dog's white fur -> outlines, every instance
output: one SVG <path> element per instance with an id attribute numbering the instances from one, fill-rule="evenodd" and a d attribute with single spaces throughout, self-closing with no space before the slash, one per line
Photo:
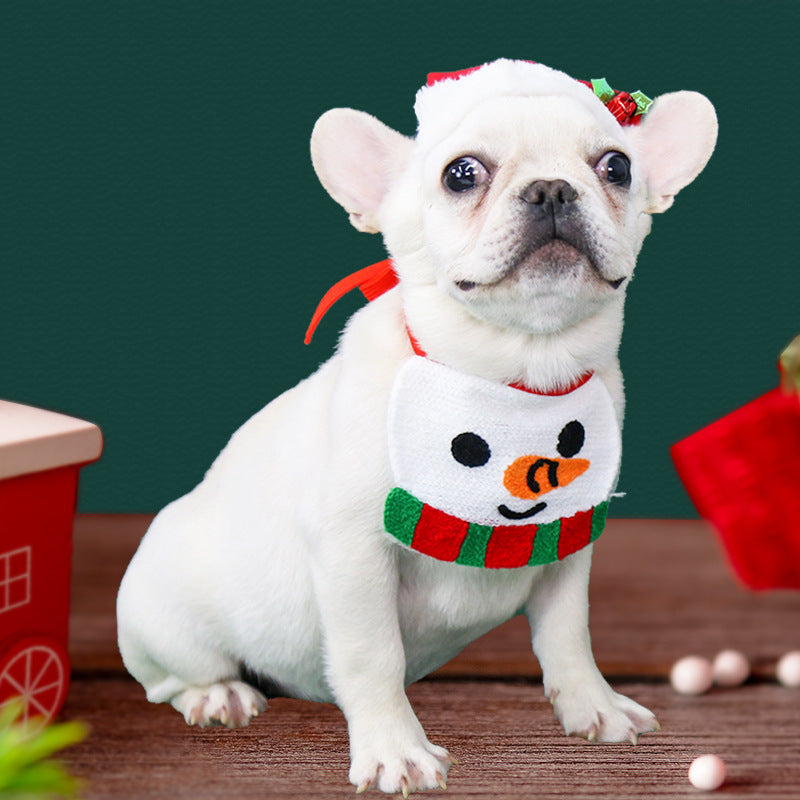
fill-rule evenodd
<path id="1" fill-rule="evenodd" d="M 592 92 L 562 73 L 529 63 L 498 61 L 467 76 L 422 89 L 416 104 L 421 126 L 416 139 L 405 138 L 364 113 L 339 108 L 321 117 L 312 136 L 312 157 L 321 182 L 361 230 L 382 232 L 401 284 L 351 317 L 335 355 L 310 377 L 272 402 L 237 431 L 198 487 L 159 513 L 127 571 L 118 598 L 119 644 L 126 666 L 145 687 L 150 702 L 170 702 L 192 723 L 242 725 L 267 705 L 263 695 L 240 680 L 242 665 L 272 681 L 291 696 L 338 703 L 349 722 L 352 783 L 392 792 L 436 787 L 444 782 L 451 761 L 446 751 L 429 742 L 406 697 L 404 687 L 443 664 L 472 640 L 521 611 L 528 616 L 546 690 L 567 733 L 601 741 L 630 740 L 658 726 L 651 712 L 611 690 L 595 666 L 589 643 L 587 591 L 591 546 L 553 565 L 507 570 L 480 569 L 444 563 L 401 548 L 383 532 L 382 504 L 392 484 L 386 445 L 387 404 L 395 373 L 411 352 L 405 322 L 431 358 L 471 374 L 550 390 L 592 370 L 605 381 L 622 422 L 623 394 L 618 358 L 625 292 L 652 215 L 669 207 L 675 194 L 701 172 L 715 145 L 716 119 L 711 105 L 703 96 L 685 91 L 660 97 L 641 126 L 622 128 Z M 519 246 L 519 192 L 536 180 L 567 180 L 576 190 L 595 263 L 529 260 L 522 267 L 509 265 L 508 252 Z M 478 193 L 455 196 L 442 186 L 442 171 L 450 161 L 467 153 L 491 164 L 491 182 Z M 629 190 L 602 182 L 593 164 L 606 151 L 622 151 L 631 157 L 633 174 Z M 458 288 L 465 279 L 477 285 L 471 292 Z M 616 290 L 607 281 L 625 278 Z"/>

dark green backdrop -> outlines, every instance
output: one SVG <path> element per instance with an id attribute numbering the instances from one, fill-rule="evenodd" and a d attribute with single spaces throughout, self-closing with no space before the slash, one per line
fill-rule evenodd
<path id="1" fill-rule="evenodd" d="M 237 425 L 328 357 L 344 319 L 359 305 L 354 295 L 327 317 L 311 347 L 302 346 L 303 331 L 319 297 L 335 279 L 384 257 L 380 238 L 357 233 L 315 180 L 308 156 L 308 137 L 316 117 L 329 107 L 345 105 L 369 111 L 405 133 L 414 132 L 413 96 L 428 71 L 459 69 L 501 56 L 535 59 L 584 78 L 605 76 L 615 85 L 656 94 L 686 88 L 702 90 L 715 102 L 720 120 L 720 142 L 707 170 L 654 225 L 630 290 L 622 356 L 628 394 L 621 490 L 628 494 L 611 509 L 616 516 L 682 517 L 695 515 L 668 461 L 668 445 L 775 385 L 777 355 L 800 327 L 797 305 L 800 280 L 795 252 L 797 160 L 797 42 L 800 3 L 790 2 L 467 2 L 408 3 L 128 2 L 4 2 L 0 7 L 0 396 L 89 418 L 102 426 L 106 442 L 103 459 L 83 472 L 80 507 L 84 511 L 153 511 L 194 486 Z"/>

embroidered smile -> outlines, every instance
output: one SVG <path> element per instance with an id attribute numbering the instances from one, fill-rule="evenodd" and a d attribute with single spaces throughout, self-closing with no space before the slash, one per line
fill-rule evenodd
<path id="1" fill-rule="evenodd" d="M 546 508 L 547 504 L 541 501 L 526 511 L 520 512 L 511 510 L 504 504 L 498 505 L 498 512 L 504 517 L 508 519 L 515 520 L 527 519 L 532 517 Z"/>

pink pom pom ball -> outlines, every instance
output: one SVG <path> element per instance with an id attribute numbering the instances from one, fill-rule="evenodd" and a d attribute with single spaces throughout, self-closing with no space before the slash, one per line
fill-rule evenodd
<path id="1" fill-rule="evenodd" d="M 670 673 L 670 681 L 674 690 L 680 694 L 687 695 L 699 695 L 708 691 L 713 683 L 713 670 L 711 662 L 703 657 L 690 655 L 679 659 L 673 666 Z"/>
<path id="2" fill-rule="evenodd" d="M 791 651 L 782 656 L 777 665 L 776 674 L 779 682 L 785 686 L 793 688 L 800 688 L 800 651 Z"/>
<path id="3" fill-rule="evenodd" d="M 688 775 L 690 783 L 696 788 L 706 791 L 712 791 L 718 789 L 725 781 L 727 772 L 725 762 L 718 756 L 711 754 L 706 754 L 695 759 L 689 767 Z"/>
<path id="4" fill-rule="evenodd" d="M 741 652 L 734 650 L 725 650 L 717 654 L 713 662 L 713 677 L 716 684 L 722 687 L 738 687 L 746 681 L 750 673 L 750 664 L 748 660 Z"/>

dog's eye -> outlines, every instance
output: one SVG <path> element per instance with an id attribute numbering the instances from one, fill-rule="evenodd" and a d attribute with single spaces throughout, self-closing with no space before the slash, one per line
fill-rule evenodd
<path id="1" fill-rule="evenodd" d="M 625 155 L 615 151 L 604 154 L 595 168 L 596 173 L 603 179 L 609 183 L 626 187 L 630 185 L 631 181 L 631 163 L 629 158 Z"/>
<path id="2" fill-rule="evenodd" d="M 463 156 L 453 161 L 445 168 L 442 179 L 444 184 L 450 191 L 459 193 L 464 192 L 488 181 L 488 172 L 482 163 L 477 159 L 471 156 Z"/>
<path id="3" fill-rule="evenodd" d="M 479 467 L 484 465 L 490 460 L 491 452 L 488 443 L 480 436 L 472 432 L 464 432 L 454 437 L 451 443 L 451 452 L 454 459 L 461 464 L 468 467 Z"/>

